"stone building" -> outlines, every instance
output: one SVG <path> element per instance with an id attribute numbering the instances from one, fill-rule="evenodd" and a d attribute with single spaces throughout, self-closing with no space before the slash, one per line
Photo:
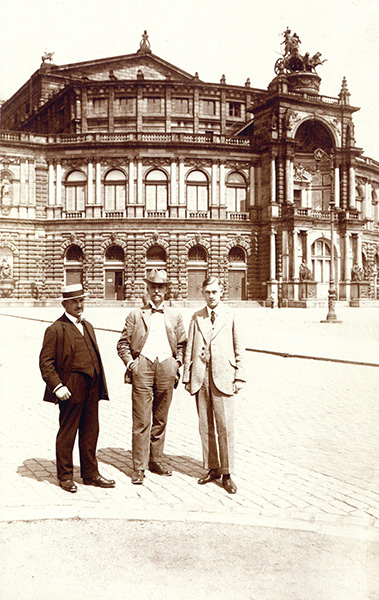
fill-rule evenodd
<path id="1" fill-rule="evenodd" d="M 327 299 L 332 254 L 337 299 L 349 302 L 379 299 L 379 162 L 364 156 L 355 143 L 353 115 L 359 109 L 351 105 L 345 79 L 337 98 L 319 95 L 320 79 L 315 68 L 322 63 L 320 53 L 300 55 L 299 41 L 288 29 L 284 34 L 284 53 L 274 66 L 275 76 L 266 90 L 254 88 L 248 79 L 243 86 L 229 85 L 222 76 L 219 83 L 207 83 L 153 54 L 145 31 L 137 53 L 59 66 L 53 63 L 51 54 L 43 56 L 41 66 L 2 107 L 0 139 L 1 222 L 0 227 L 0 293 L 18 298 L 58 298 L 62 284 L 83 281 L 92 298 L 134 302 L 143 295 L 145 271 L 153 267 L 166 268 L 171 282 L 171 299 L 181 301 L 198 299 L 205 274 L 220 276 L 225 284 L 225 299 L 264 302 L 272 292 L 287 305 L 314 305 Z M 334 233 L 331 247 L 332 218 Z"/>

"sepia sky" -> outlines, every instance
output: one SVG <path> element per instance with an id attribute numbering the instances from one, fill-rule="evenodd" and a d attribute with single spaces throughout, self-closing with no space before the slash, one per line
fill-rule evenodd
<path id="1" fill-rule="evenodd" d="M 336 97 L 341 89 L 342 77 L 346 77 L 351 97 L 351 104 L 362 109 L 354 116 L 356 144 L 363 148 L 365 155 L 379 160 L 379 45 L 378 41 L 379 11 L 377 0 L 122 0 L 0 0 L 0 99 L 6 100 L 39 68 L 44 51 L 54 52 L 54 63 L 62 64 L 133 53 L 138 50 L 143 30 L 147 30 L 153 53 L 193 75 L 197 70 L 201 80 L 217 83 L 224 73 L 228 84 L 242 85 L 250 78 L 252 87 L 265 89 L 275 75 L 273 67 L 282 50 L 283 31 L 288 27 L 301 38 L 301 54 L 321 52 L 328 61 L 316 69 L 322 79 L 320 94 Z"/>

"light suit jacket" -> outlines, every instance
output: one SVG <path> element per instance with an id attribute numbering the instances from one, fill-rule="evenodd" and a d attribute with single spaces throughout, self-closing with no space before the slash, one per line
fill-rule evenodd
<path id="1" fill-rule="evenodd" d="M 141 309 L 137 309 L 133 310 L 128 314 L 123 331 L 117 345 L 117 352 L 126 366 L 131 360 L 135 360 L 141 352 L 147 339 L 151 321 L 151 306 L 145 306 Z M 183 362 L 187 338 L 181 314 L 175 309 L 165 306 L 164 311 L 164 319 L 168 339 L 172 352 L 173 357 L 182 364 Z M 125 374 L 125 383 L 132 383 L 128 369 Z"/>
<path id="2" fill-rule="evenodd" d="M 224 395 L 234 395 L 234 380 L 245 381 L 243 366 L 243 359 L 244 345 L 242 341 L 242 335 L 234 314 L 225 305 L 219 304 L 216 310 L 218 315 L 215 322 L 213 332 L 206 307 L 194 313 L 190 323 L 188 341 L 184 360 L 183 383 L 190 383 L 190 391 L 192 395 L 198 392 L 204 381 L 206 366 L 208 360 L 212 378 L 216 388 Z"/>

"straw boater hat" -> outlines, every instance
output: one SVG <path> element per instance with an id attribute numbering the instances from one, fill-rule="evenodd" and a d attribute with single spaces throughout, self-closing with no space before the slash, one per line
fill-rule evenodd
<path id="1" fill-rule="evenodd" d="M 62 287 L 62 295 L 60 299 L 62 302 L 65 300 L 77 299 L 85 297 L 89 295 L 84 291 L 82 284 L 71 284 Z"/>
<path id="2" fill-rule="evenodd" d="M 172 283 L 168 280 L 166 271 L 162 270 L 152 269 L 144 279 L 145 283 L 151 283 L 163 285 L 168 285 Z"/>

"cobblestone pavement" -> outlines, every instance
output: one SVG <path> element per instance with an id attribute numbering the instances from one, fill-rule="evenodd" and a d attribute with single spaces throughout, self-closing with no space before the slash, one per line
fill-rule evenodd
<path id="1" fill-rule="evenodd" d="M 58 420 L 58 408 L 42 401 L 44 386 L 39 374 L 38 357 L 46 325 L 61 314 L 61 308 L 0 308 L 1 356 L 1 388 L 0 425 L 2 490 L 0 521 L 66 518 L 70 517 L 208 521 L 275 527 L 328 533 L 374 540 L 379 532 L 378 406 L 379 368 L 348 363 L 290 358 L 247 351 L 248 383 L 236 400 L 236 467 L 234 477 L 239 490 L 235 496 L 229 496 L 218 483 L 197 486 L 197 478 L 203 473 L 198 425 L 194 401 L 181 386 L 175 394 L 169 417 L 165 451 L 167 462 L 175 473 L 168 479 L 148 472 L 143 486 L 131 486 L 131 418 L 130 387 L 123 384 L 124 368 L 114 349 L 128 310 L 89 307 L 86 315 L 96 328 L 110 390 L 111 402 L 101 402 L 98 453 L 101 474 L 117 481 L 116 489 L 105 490 L 82 485 L 77 466 L 75 476 L 80 491 L 73 496 L 58 488 L 55 473 L 55 438 Z M 246 331 L 246 346 L 252 348 L 379 364 L 379 309 L 339 309 L 343 324 L 320 324 L 326 310 L 266 309 L 238 309 Z M 194 310 L 182 309 L 186 324 Z M 78 466 L 77 448 L 74 457 Z"/>

